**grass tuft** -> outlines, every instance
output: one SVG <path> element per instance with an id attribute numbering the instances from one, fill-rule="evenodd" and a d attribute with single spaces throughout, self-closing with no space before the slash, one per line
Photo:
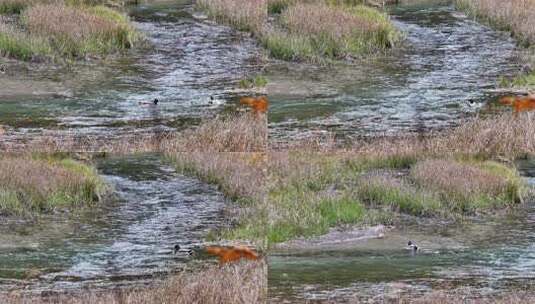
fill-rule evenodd
<path id="1" fill-rule="evenodd" d="M 31 7 L 24 11 L 21 18 L 31 34 L 40 37 L 47 37 L 55 51 L 64 57 L 71 58 L 83 57 L 89 55 L 101 55 L 121 51 L 132 47 L 139 37 L 135 30 L 130 26 L 126 17 L 108 8 L 102 6 L 88 7 L 76 7 L 57 4 L 40 4 Z"/>
<path id="2" fill-rule="evenodd" d="M 432 191 L 438 195 L 449 210 L 461 213 L 474 213 L 480 210 L 509 206 L 519 201 L 520 193 L 522 190 L 522 184 L 520 178 L 516 172 L 504 166 L 494 162 L 484 162 L 460 163 L 455 161 L 443 160 L 426 160 L 415 165 L 411 170 L 410 177 L 420 187 Z"/>
<path id="3" fill-rule="evenodd" d="M 321 1 L 309 2 L 301 2 L 293 0 L 260 0 L 250 1 L 236 0 L 201 0 L 197 2 L 199 8 L 207 12 L 209 16 L 219 21 L 230 25 L 238 29 L 251 32 L 270 53 L 273 57 L 284 60 L 302 60 L 320 62 L 326 59 L 345 59 L 364 54 L 380 52 L 390 48 L 400 39 L 400 34 L 394 27 L 386 14 L 375 9 L 360 5 L 341 3 L 328 4 Z"/>
<path id="4" fill-rule="evenodd" d="M 243 89 L 261 88 L 266 86 L 268 82 L 266 78 L 264 76 L 258 75 L 257 76 L 250 78 L 245 78 L 240 80 L 239 83 L 239 87 Z"/>
<path id="5" fill-rule="evenodd" d="M 60 160 L 52 158 L 32 158 L 25 156 L 14 157 L 10 156 L 0 157 L 0 214 L 19 215 L 29 215 L 52 211 L 56 209 L 89 204 L 101 200 L 102 195 L 107 191 L 107 187 L 94 169 L 83 164 L 67 159 Z"/>
<path id="6" fill-rule="evenodd" d="M 196 3 L 197 7 L 207 12 L 208 15 L 219 22 L 227 24 L 239 30 L 257 32 L 267 20 L 268 14 L 267 16 L 268 5 L 267 0 L 198 0 Z"/>
<path id="7" fill-rule="evenodd" d="M 52 49 L 48 41 L 39 37 L 35 37 L 17 29 L 11 25 L 0 22 L 0 56 L 9 57 L 28 61 L 39 58 L 43 58 L 52 54 Z"/>

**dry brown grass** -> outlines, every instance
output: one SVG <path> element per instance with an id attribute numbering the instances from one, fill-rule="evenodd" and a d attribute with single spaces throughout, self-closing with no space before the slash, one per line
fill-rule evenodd
<path id="1" fill-rule="evenodd" d="M 24 15 L 29 30 L 33 32 L 51 36 L 56 35 L 64 35 L 73 40 L 80 40 L 87 39 L 97 34 L 114 31 L 116 26 L 113 22 L 107 20 L 83 10 L 77 8 L 59 4 L 38 4 L 28 9 Z"/>
<path id="2" fill-rule="evenodd" d="M 535 0 L 456 0 L 456 5 L 471 15 L 488 21 L 504 29 L 509 30 L 517 37 L 527 43 L 535 43 Z"/>
<path id="3" fill-rule="evenodd" d="M 460 194 L 469 196 L 483 194 L 494 196 L 501 194 L 506 190 L 507 184 L 507 180 L 500 176 L 493 174 L 475 166 L 446 160 L 427 160 L 415 164 L 411 169 L 411 178 L 419 184 L 443 192 Z"/>
<path id="4" fill-rule="evenodd" d="M 114 11 L 102 6 L 89 7 L 64 5 L 60 2 L 52 4 L 37 4 L 31 6 L 23 12 L 22 19 L 29 32 L 33 35 L 50 38 L 51 43 L 54 48 L 64 55 L 75 57 L 84 56 L 88 54 L 102 54 L 132 47 L 138 36 L 130 25 L 126 17 Z"/>
<path id="5" fill-rule="evenodd" d="M 28 156 L 1 156 L 0 161 L 0 213 L 15 214 L 22 215 L 27 213 L 49 211 L 59 207 L 66 207 L 80 204 L 87 204 L 99 200 L 106 188 L 104 184 L 93 169 L 82 164 L 67 159 L 63 160 L 54 159 L 32 158 Z"/>
<path id="6" fill-rule="evenodd" d="M 0 303 L 13 304 L 67 303 L 78 304 L 149 304 L 158 303 L 189 304 L 213 304 L 232 303 L 240 304 L 265 303 L 267 296 L 267 264 L 263 261 L 233 264 L 222 267 L 212 266 L 195 273 L 185 273 L 166 280 L 163 284 L 150 288 L 130 289 L 107 292 L 84 292 L 80 294 L 43 297 L 36 297 L 17 295 L 17 292 L 13 292 L 9 295 L 0 295 Z"/>
<path id="7" fill-rule="evenodd" d="M 316 3 L 299 3 L 290 7 L 282 13 L 283 24 L 293 33 L 303 35 L 329 35 L 330 39 L 345 40 L 350 39 L 354 35 L 361 34 L 365 32 L 377 30 L 379 28 L 379 24 L 363 17 L 355 14 L 343 7 L 337 6 L 331 6 L 321 2 Z"/>
<path id="8" fill-rule="evenodd" d="M 341 144 L 329 136 L 324 135 L 317 137 L 282 145 L 283 149 L 297 150 L 346 151 L 355 152 L 364 156 L 382 157 L 395 156 L 403 156 L 419 158 L 436 156 L 441 157 L 460 155 L 473 156 L 496 159 L 512 160 L 516 158 L 535 154 L 535 122 L 534 113 L 523 113 L 517 117 L 507 113 L 487 118 L 474 118 L 466 121 L 459 126 L 452 129 L 439 132 L 433 132 L 419 136 L 377 137 L 369 139 L 355 140 L 348 145 Z"/>
<path id="9" fill-rule="evenodd" d="M 50 153 L 57 152 L 99 152 L 122 153 L 151 152 L 163 152 L 167 153 L 186 152 L 262 152 L 267 150 L 267 136 L 268 132 L 265 114 L 259 116 L 252 113 L 246 112 L 220 116 L 204 121 L 198 126 L 183 131 L 171 132 L 138 133 L 110 139 L 93 136 L 61 135 L 54 134 L 32 138 L 27 141 L 11 143 L 0 141 L 0 150 L 14 152 L 30 151 Z"/>
<path id="10" fill-rule="evenodd" d="M 252 202 L 263 202 L 265 195 L 265 188 L 267 169 L 267 155 L 261 152 L 253 153 L 168 153 L 167 155 L 176 166 L 179 172 L 187 173 L 198 177 L 210 183 L 217 184 L 226 195 L 228 197 L 232 199 L 245 199 Z"/>
<path id="11" fill-rule="evenodd" d="M 226 23 L 241 30 L 257 32 L 267 20 L 268 6 L 268 0 L 199 0 L 195 2 L 200 8 L 206 10 L 209 15 L 221 22 Z"/>

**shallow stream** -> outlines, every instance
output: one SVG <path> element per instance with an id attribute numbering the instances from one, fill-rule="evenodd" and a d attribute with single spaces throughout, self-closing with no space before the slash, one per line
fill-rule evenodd
<path id="1" fill-rule="evenodd" d="M 102 175 L 114 188 L 114 199 L 100 203 L 85 210 L 66 214 L 48 215 L 34 220 L 4 219 L 0 222 L 0 291 L 24 286 L 33 292 L 54 290 L 58 291 L 90 286 L 97 287 L 118 286 L 151 282 L 168 274 L 182 270 L 190 262 L 195 263 L 195 259 L 187 254 L 173 254 L 173 248 L 175 244 L 193 248 L 200 245 L 210 230 L 220 228 L 223 223 L 224 197 L 213 187 L 178 174 L 156 155 L 109 158 L 99 161 L 98 166 Z"/>

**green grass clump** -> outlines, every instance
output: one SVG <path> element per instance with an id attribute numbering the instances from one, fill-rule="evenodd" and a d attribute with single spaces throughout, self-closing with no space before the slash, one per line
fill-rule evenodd
<path id="1" fill-rule="evenodd" d="M 207 12 L 209 16 L 220 22 L 230 25 L 238 29 L 251 32 L 269 52 L 272 57 L 289 61 L 301 61 L 320 62 L 332 59 L 346 59 L 352 56 L 356 56 L 379 52 L 392 48 L 401 38 L 399 31 L 395 28 L 386 14 L 372 8 L 361 5 L 361 1 L 321 1 L 303 2 L 292 0 L 256 0 L 252 1 L 238 0 L 201 0 L 196 2 L 199 8 Z"/>
<path id="2" fill-rule="evenodd" d="M 268 13 L 271 14 L 279 14 L 285 9 L 296 2 L 296 0 L 268 0 Z"/>
<path id="3" fill-rule="evenodd" d="M 355 195 L 369 206 L 376 207 L 387 207 L 391 210 L 419 216 L 431 215 L 435 215 L 440 213 L 444 213 L 440 201 L 430 193 L 419 190 L 402 181 L 386 176 L 376 175 L 378 176 L 367 177 L 355 187 Z"/>
<path id="4" fill-rule="evenodd" d="M 286 9 L 281 13 L 280 24 L 284 31 L 268 31 L 263 43 L 270 51 L 273 56 L 282 59 L 298 59 L 317 60 L 317 58 L 339 59 L 382 51 L 390 48 L 400 39 L 400 34 L 391 23 L 387 15 L 375 9 L 360 5 L 353 6 L 347 5 L 328 5 L 320 3 L 299 3 Z"/>
<path id="5" fill-rule="evenodd" d="M 123 51 L 131 48 L 141 40 L 141 36 L 130 23 L 127 16 L 102 5 L 90 6 L 80 3 L 67 5 L 60 2 L 48 5 L 46 0 L 40 3 L 22 0 L 17 2 L 20 6 L 12 6 L 11 12 L 20 14 L 19 22 L 20 28 L 5 24 L 0 24 L 0 51 L 2 55 L 23 60 L 32 60 L 38 58 L 42 59 L 47 58 L 56 60 L 85 58 L 87 56 L 102 56 Z M 11 2 L 0 2 L 0 9 L 2 4 L 6 5 Z"/>
<path id="6" fill-rule="evenodd" d="M 0 23 L 0 55 L 28 61 L 37 58 L 48 56 L 52 54 L 52 48 L 47 41 L 39 37 L 35 37 L 19 31 L 8 25 Z"/>
<path id="7" fill-rule="evenodd" d="M 491 209 L 509 206 L 519 201 L 523 190 L 523 183 L 516 171 L 503 165 L 490 161 L 482 162 L 478 161 L 462 162 L 450 160 L 427 160 L 416 164 L 411 170 L 410 177 L 419 187 L 433 192 L 440 198 L 445 209 L 462 214 L 473 214 Z"/>
<path id="8" fill-rule="evenodd" d="M 331 227 L 355 224 L 364 222 L 364 217 L 367 213 L 363 204 L 353 198 L 344 196 L 325 196 L 317 192 L 310 190 L 303 192 L 293 187 L 285 189 L 280 189 L 276 192 L 269 195 L 269 202 L 270 206 L 273 210 L 265 227 L 264 236 L 269 244 L 279 243 L 299 237 L 308 237 L 315 236 L 327 233 Z"/>
<path id="9" fill-rule="evenodd" d="M 0 0 L 0 14 L 18 14 L 23 11 L 26 7 L 32 3 L 33 3 L 33 0 Z"/>
<path id="10" fill-rule="evenodd" d="M 57 4 L 49 5 L 34 5 L 24 11 L 21 18 L 31 34 L 48 39 L 53 47 L 54 51 L 64 58 L 82 58 L 88 55 L 103 55 L 122 51 L 130 48 L 139 40 L 140 36 L 129 23 L 127 17 L 117 12 L 103 6 L 87 7 L 83 6 L 77 7 Z"/>
<path id="11" fill-rule="evenodd" d="M 84 206 L 100 200 L 107 191 L 108 187 L 93 168 L 78 162 L 69 159 L 17 157 L 0 157 L 0 214 L 15 215 L 22 216 L 50 212 L 59 208 L 66 208 L 76 206 Z"/>
<path id="12" fill-rule="evenodd" d="M 197 0 L 196 4 L 198 8 L 206 12 L 212 18 L 222 23 L 227 24 L 239 30 L 253 32 L 257 32 L 265 23 L 267 19 L 268 4 L 266 0 Z"/>
<path id="13" fill-rule="evenodd" d="M 308 60 L 309 61 L 321 61 L 321 58 L 318 57 L 311 42 L 305 37 L 301 37 L 296 35 L 292 35 L 284 31 L 271 29 L 264 31 L 260 37 L 260 42 L 269 52 L 272 57 L 283 60 L 290 61 Z"/>
<path id="14" fill-rule="evenodd" d="M 373 169 L 407 169 L 417 162 L 417 157 L 412 154 L 395 154 L 391 155 L 387 155 L 382 157 L 372 157 L 362 156 L 358 157 L 348 158 L 346 162 L 351 169 L 355 171 L 365 171 Z"/>
<path id="15" fill-rule="evenodd" d="M 268 82 L 266 78 L 260 75 L 258 75 L 252 78 L 245 78 L 240 80 L 239 83 L 239 87 L 243 89 L 260 88 L 264 87 L 266 86 Z"/>

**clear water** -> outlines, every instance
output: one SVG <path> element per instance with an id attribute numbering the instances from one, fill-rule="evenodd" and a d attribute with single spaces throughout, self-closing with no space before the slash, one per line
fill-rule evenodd
<path id="1" fill-rule="evenodd" d="M 470 298 L 482 295 L 494 295 L 506 291 L 535 291 L 535 202 L 531 201 L 517 211 L 491 218 L 469 219 L 461 223 L 442 223 L 436 220 L 415 220 L 387 232 L 383 239 L 372 239 L 315 250 L 281 251 L 270 257 L 269 270 L 269 295 L 272 302 L 300 302 L 331 299 L 340 302 L 363 301 L 382 301 L 406 296 L 417 297 L 437 290 Z M 518 162 L 521 172 L 535 185 L 535 160 Z M 405 249 L 408 240 L 413 240 L 421 249 L 416 255 Z"/>
<path id="2" fill-rule="evenodd" d="M 405 33 L 406 39 L 402 46 L 391 53 L 373 58 L 367 58 L 352 64 L 336 64 L 330 67 L 321 67 L 298 64 L 279 63 L 271 65 L 267 70 L 269 81 L 268 88 L 271 104 L 269 119 L 270 135 L 276 142 L 327 130 L 343 137 L 362 136 L 375 134 L 390 135 L 402 132 L 420 132 L 453 126 L 463 119 L 478 113 L 492 113 L 497 111 L 496 96 L 492 91 L 500 77 L 510 76 L 520 70 L 515 60 L 516 50 L 514 41 L 505 33 L 495 31 L 474 21 L 455 11 L 450 1 L 431 0 L 390 7 L 392 19 L 398 28 Z"/>
<path id="3" fill-rule="evenodd" d="M 115 189 L 115 199 L 76 213 L 45 216 L 34 221 L 4 218 L 0 224 L 0 291 L 27 286 L 33 292 L 49 290 L 57 291 L 88 286 L 105 287 L 147 282 L 183 269 L 188 262 L 195 264 L 194 257 L 183 254 L 173 254 L 173 245 L 193 246 L 199 245 L 210 230 L 220 228 L 223 223 L 222 211 L 225 201 L 222 195 L 211 186 L 178 174 L 170 167 L 164 164 L 157 155 L 106 158 L 97 164 L 102 175 Z M 31 272 L 31 280 L 26 280 Z"/>

